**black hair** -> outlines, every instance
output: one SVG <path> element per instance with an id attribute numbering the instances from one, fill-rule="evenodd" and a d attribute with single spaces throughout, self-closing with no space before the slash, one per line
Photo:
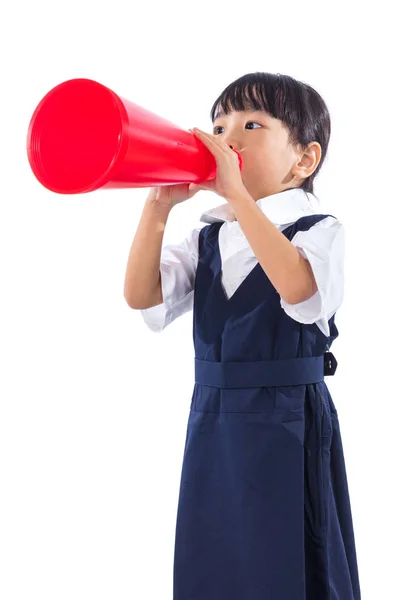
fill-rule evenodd
<path id="1" fill-rule="evenodd" d="M 314 180 L 322 165 L 326 156 L 331 130 L 331 125 L 329 111 L 324 101 L 318 92 L 310 86 L 286 75 L 256 72 L 242 76 L 226 87 L 214 103 L 210 113 L 213 123 L 219 111 L 227 114 L 231 111 L 256 110 L 261 110 L 282 121 L 288 130 L 290 144 L 299 144 L 304 148 L 311 142 L 317 141 L 321 147 L 321 159 L 315 171 L 303 181 L 300 187 L 306 192 L 313 193 L 313 186 Z"/>

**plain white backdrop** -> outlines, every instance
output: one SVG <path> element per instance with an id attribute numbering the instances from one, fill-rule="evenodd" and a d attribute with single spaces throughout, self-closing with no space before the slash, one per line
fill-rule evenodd
<path id="1" fill-rule="evenodd" d="M 32 175 L 26 156 L 26 132 L 35 106 L 50 89 L 68 78 L 88 77 L 186 129 L 195 126 L 211 131 L 208 113 L 215 98 L 228 83 L 250 71 L 287 73 L 316 87 L 330 108 L 333 129 L 328 158 L 315 184 L 324 211 L 333 214 L 346 225 L 346 298 L 336 317 L 340 338 L 331 346 L 339 364 L 335 377 L 326 380 L 339 413 L 351 496 L 363 600 L 398 598 L 400 361 L 399 336 L 399 159 L 398 32 L 392 3 L 330 2 L 237 3 L 227 2 L 88 2 L 51 3 L 42 0 L 15 4 L 1 8 L 0 175 L 1 352 L 0 373 L 0 597 L 4 600 L 127 600 L 172 600 L 173 545 L 180 473 L 193 380 L 192 312 L 183 316 L 158 335 L 148 330 L 139 312 L 128 308 L 122 293 L 129 250 L 148 190 L 111 190 L 73 196 L 56 195 L 43 188 Z M 198 222 L 201 212 L 223 201 L 205 191 L 172 211 L 165 234 L 165 243 L 181 241 Z"/>

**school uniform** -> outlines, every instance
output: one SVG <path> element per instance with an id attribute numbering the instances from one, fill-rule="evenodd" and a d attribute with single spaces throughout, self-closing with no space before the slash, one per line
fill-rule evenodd
<path id="1" fill-rule="evenodd" d="M 337 412 L 324 378 L 334 374 L 337 363 L 329 348 L 338 335 L 334 316 L 343 300 L 344 229 L 338 218 L 321 213 L 317 198 L 298 189 L 285 191 L 256 201 L 262 211 L 310 262 L 319 289 L 312 298 L 291 306 L 280 297 L 252 251 L 228 203 L 203 213 L 201 219 L 207 225 L 192 230 L 181 244 L 164 246 L 160 260 L 163 304 L 141 311 L 147 326 L 159 332 L 185 312 L 193 309 L 193 333 L 195 356 L 195 378 L 185 444 L 177 515 L 174 562 L 174 600 L 360 600 L 360 591 L 350 501 Z"/>

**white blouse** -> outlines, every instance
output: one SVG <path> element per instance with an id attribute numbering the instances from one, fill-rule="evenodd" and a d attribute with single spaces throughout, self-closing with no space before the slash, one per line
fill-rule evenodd
<path id="1" fill-rule="evenodd" d="M 311 298 L 296 304 L 289 304 L 281 298 L 281 307 L 290 317 L 301 323 L 308 324 L 315 323 L 326 336 L 330 335 L 328 321 L 343 302 L 345 237 L 342 222 L 332 217 L 328 216 L 305 231 L 300 231 L 295 234 L 291 242 L 310 263 L 317 283 L 318 290 Z M 199 227 L 192 230 L 180 244 L 163 246 L 160 267 L 163 298 L 163 303 L 141 311 L 144 321 L 152 331 L 159 332 L 181 315 L 193 309 L 194 284 L 198 258 Z M 229 299 L 258 262 L 228 202 L 202 214 L 200 220 L 206 223 L 224 222 L 219 231 L 219 244 L 222 266 L 222 286 Z M 256 202 L 262 211 L 275 225 L 281 231 L 305 215 L 325 214 L 329 211 L 322 210 L 318 200 L 315 196 L 300 189 L 290 189 L 261 199 Z"/>

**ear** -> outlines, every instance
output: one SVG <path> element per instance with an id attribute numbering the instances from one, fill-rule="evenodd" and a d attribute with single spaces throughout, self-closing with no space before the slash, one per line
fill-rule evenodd
<path id="1" fill-rule="evenodd" d="M 293 175 L 298 178 L 302 180 L 308 178 L 316 169 L 321 159 L 321 145 L 317 142 L 311 142 L 307 147 L 300 150 L 298 159 L 293 169 Z"/>

